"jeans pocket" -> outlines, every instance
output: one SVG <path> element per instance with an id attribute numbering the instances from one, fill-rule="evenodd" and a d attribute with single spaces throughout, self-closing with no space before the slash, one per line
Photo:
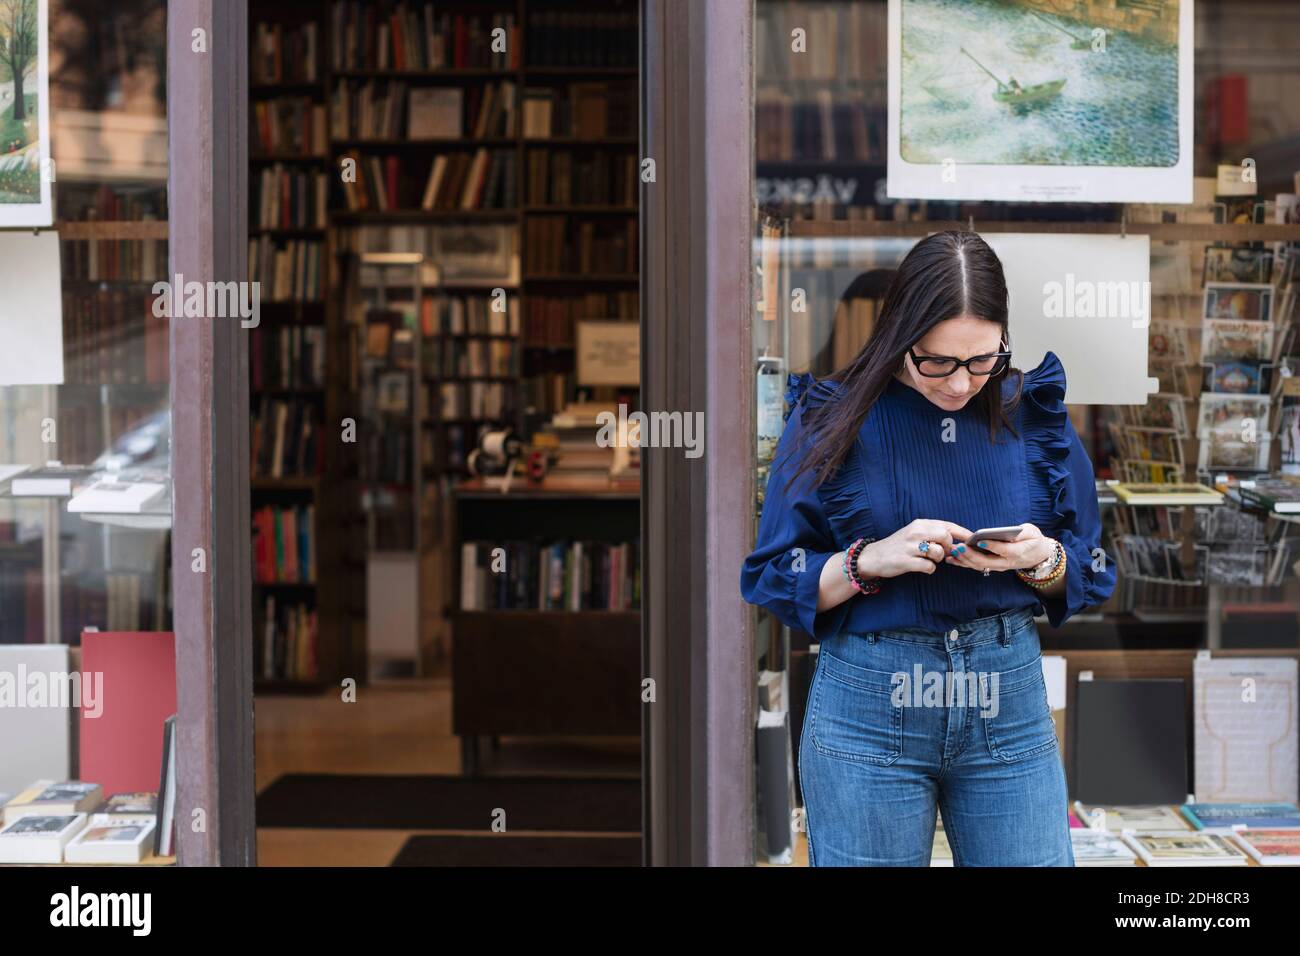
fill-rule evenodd
<path id="1" fill-rule="evenodd" d="M 892 764 L 901 757 L 903 708 L 892 702 L 889 675 L 859 668 L 828 657 L 823 660 L 824 667 L 809 714 L 811 743 L 820 754 L 830 757 L 882 765 Z"/>
<path id="2" fill-rule="evenodd" d="M 1052 718 L 1040 661 L 1036 659 L 1032 663 L 1001 675 L 997 688 L 990 688 L 992 706 L 981 716 L 984 722 L 989 753 L 993 758 L 1003 762 L 1014 762 L 1026 759 L 1057 747 L 1056 727 Z"/>

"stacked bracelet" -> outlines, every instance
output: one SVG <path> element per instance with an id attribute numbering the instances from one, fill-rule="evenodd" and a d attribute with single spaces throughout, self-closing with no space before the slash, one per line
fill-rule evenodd
<path id="1" fill-rule="evenodd" d="M 1046 561 L 1032 569 L 1017 569 L 1016 573 L 1022 581 L 1034 588 L 1040 590 L 1049 588 L 1057 582 L 1064 574 L 1067 560 L 1065 551 L 1058 540 L 1054 544 L 1053 556 Z M 1037 570 L 1050 561 L 1050 566 L 1044 571 L 1038 575 L 1030 573 Z"/>
<path id="2" fill-rule="evenodd" d="M 858 591 L 864 594 L 874 594 L 879 592 L 879 578 L 863 579 L 860 574 L 857 565 L 860 554 L 867 544 L 871 543 L 876 539 L 859 538 L 851 544 L 845 552 L 843 564 L 843 570 L 851 585 Z"/>

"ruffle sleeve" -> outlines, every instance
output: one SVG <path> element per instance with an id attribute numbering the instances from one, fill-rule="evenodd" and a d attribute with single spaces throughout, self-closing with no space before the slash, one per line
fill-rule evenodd
<path id="1" fill-rule="evenodd" d="M 792 403 L 769 473 L 755 547 L 742 565 L 740 581 L 741 594 L 748 602 L 765 608 L 782 622 L 822 640 L 838 632 L 848 614 L 849 601 L 823 611 L 818 610 L 821 572 L 837 550 L 819 498 L 807 473 L 791 481 L 809 437 L 802 422 L 805 394 L 814 387 L 811 377 L 791 377 L 787 397 Z"/>
<path id="2" fill-rule="evenodd" d="M 1048 351 L 1040 365 L 1023 375 L 1020 419 L 1026 459 L 1030 508 L 1029 520 L 1046 535 L 1058 539 L 1067 553 L 1066 589 L 1062 595 L 1040 597 L 1051 625 L 1058 626 L 1075 613 L 1108 600 L 1115 586 L 1115 564 L 1101 548 L 1102 529 L 1093 468 L 1065 407 L 1066 379 L 1064 368 L 1055 353 Z"/>
<path id="3" fill-rule="evenodd" d="M 852 448 L 839 469 L 817 488 L 817 495 L 838 548 L 845 549 L 860 537 L 870 537 L 871 517 L 861 443 L 857 442 Z M 790 373 L 787 383 L 786 400 L 789 406 L 786 415 L 787 422 L 796 405 L 811 409 L 820 407 L 832 400 L 836 393 L 837 382 L 816 379 L 809 373 L 798 375 Z"/>

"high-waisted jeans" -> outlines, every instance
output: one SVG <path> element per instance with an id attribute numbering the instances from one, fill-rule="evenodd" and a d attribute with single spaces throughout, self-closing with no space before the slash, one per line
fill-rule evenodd
<path id="1" fill-rule="evenodd" d="M 1027 609 L 978 619 L 942 634 L 910 629 L 841 634 L 822 642 L 810 691 L 799 754 L 799 775 L 804 801 L 809 860 L 812 866 L 927 866 L 930 861 L 938 807 L 956 866 L 1073 866 L 1064 771 L 1041 668 L 1038 634 L 1032 613 Z"/>

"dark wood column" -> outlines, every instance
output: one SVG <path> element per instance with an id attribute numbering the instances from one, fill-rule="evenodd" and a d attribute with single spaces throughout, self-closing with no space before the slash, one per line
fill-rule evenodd
<path id="1" fill-rule="evenodd" d="M 255 861 L 250 567 L 249 562 L 247 331 L 237 318 L 172 318 L 171 323 L 171 458 L 174 514 L 172 547 L 174 618 L 177 641 L 178 723 L 177 849 L 181 865 L 252 865 Z M 167 69 L 169 141 L 169 234 L 171 277 L 181 273 L 186 281 L 244 281 L 247 276 L 247 0 L 168 0 Z M 202 549 L 206 570 L 195 572 L 195 549 Z M 203 810 L 205 829 L 195 832 L 195 810 Z"/>
<path id="2" fill-rule="evenodd" d="M 740 565 L 749 550 L 754 508 L 754 392 L 750 335 L 752 279 L 752 0 L 644 0 L 642 156 L 655 161 L 655 182 L 642 184 L 642 400 L 644 411 L 705 412 L 704 455 L 690 460 L 681 448 L 642 449 L 644 551 L 643 673 L 656 682 L 657 699 L 643 709 L 646 863 L 653 865 L 746 865 L 754 860 L 754 657 L 751 613 L 738 594 Z"/>

